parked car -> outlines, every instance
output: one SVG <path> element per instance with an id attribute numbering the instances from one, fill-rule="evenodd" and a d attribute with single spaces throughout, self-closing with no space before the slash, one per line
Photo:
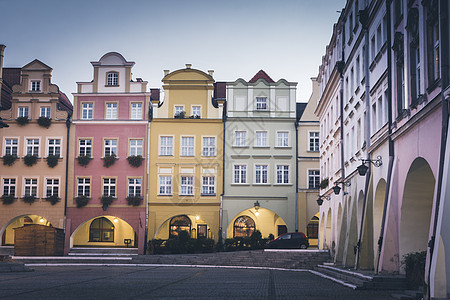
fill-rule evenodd
<path id="1" fill-rule="evenodd" d="M 285 233 L 281 235 L 267 244 L 267 248 L 274 249 L 307 249 L 309 246 L 309 241 L 307 237 L 304 233 L 300 232 L 295 232 L 291 233 Z"/>

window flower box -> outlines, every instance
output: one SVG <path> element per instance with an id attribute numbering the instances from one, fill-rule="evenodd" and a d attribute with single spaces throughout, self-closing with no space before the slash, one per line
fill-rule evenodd
<path id="1" fill-rule="evenodd" d="M 30 167 L 37 163 L 37 161 L 38 157 L 35 155 L 31 155 L 29 154 L 23 157 L 25 165 L 29 166 Z"/>
<path id="2" fill-rule="evenodd" d="M 48 155 L 47 159 L 46 157 L 47 163 L 47 164 L 50 168 L 54 168 L 58 163 L 59 157 L 60 159 L 59 155 Z"/>
<path id="3" fill-rule="evenodd" d="M 39 117 L 37 121 L 40 126 L 47 128 L 49 128 L 51 124 L 51 119 L 47 117 L 41 117 L 43 116 Z"/>
<path id="4" fill-rule="evenodd" d="M 3 161 L 3 165 L 5 165 L 12 166 L 17 159 L 17 157 L 18 156 L 14 155 L 7 154 L 2 157 Z"/>
<path id="5" fill-rule="evenodd" d="M 103 161 L 104 167 L 108 168 L 114 164 L 117 159 L 115 154 L 111 154 L 113 155 L 107 155 L 101 159 L 103 159 Z"/>
<path id="6" fill-rule="evenodd" d="M 82 195 L 75 197 L 75 200 L 77 204 L 77 208 L 79 208 L 83 207 L 87 205 L 90 199 L 89 197 Z"/>
<path id="7" fill-rule="evenodd" d="M 143 197 L 139 195 L 131 195 L 126 198 L 128 205 L 133 206 L 139 206 L 141 203 L 143 199 Z"/>
<path id="8" fill-rule="evenodd" d="M 137 168 L 141 166 L 142 165 L 143 157 L 140 155 L 135 156 L 133 155 L 134 156 L 129 156 L 127 159 L 129 164 L 133 167 Z"/>
<path id="9" fill-rule="evenodd" d="M 78 164 L 84 167 L 86 167 L 88 165 L 92 158 L 89 156 L 85 155 L 81 155 L 77 157 Z"/>

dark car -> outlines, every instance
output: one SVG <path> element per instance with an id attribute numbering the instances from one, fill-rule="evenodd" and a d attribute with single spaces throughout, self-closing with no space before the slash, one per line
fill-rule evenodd
<path id="1" fill-rule="evenodd" d="M 267 248 L 274 249 L 306 249 L 309 247 L 309 243 L 308 239 L 304 233 L 300 232 L 296 232 L 292 233 L 286 233 L 281 235 L 277 238 L 271 241 L 267 244 Z"/>

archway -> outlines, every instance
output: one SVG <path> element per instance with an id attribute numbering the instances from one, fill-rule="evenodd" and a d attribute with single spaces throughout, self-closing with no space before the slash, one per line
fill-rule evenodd
<path id="1" fill-rule="evenodd" d="M 322 213 L 322 217 L 320 218 L 319 235 L 319 249 L 324 249 L 325 247 L 325 213 Z"/>
<path id="2" fill-rule="evenodd" d="M 331 231 L 332 225 L 332 218 L 331 213 L 332 215 L 331 208 L 328 209 L 328 210 L 326 222 L 325 235 L 325 244 L 326 242 L 325 248 L 327 249 L 331 249 L 332 241 L 331 242 L 332 236 L 332 229 Z"/>
<path id="3" fill-rule="evenodd" d="M 435 183 L 435 178 L 431 169 L 427 161 L 422 158 L 416 158 L 412 164 L 408 172 L 405 183 L 401 208 L 400 239 L 400 260 L 404 255 L 408 253 L 427 250 L 431 217 Z"/>
<path id="4" fill-rule="evenodd" d="M 364 192 L 361 190 L 359 193 L 358 197 L 357 206 L 357 223 L 358 235 L 360 234 L 361 224 L 363 212 L 364 200 Z"/>
<path id="5" fill-rule="evenodd" d="M 309 239 L 310 248 L 311 247 L 316 247 L 318 246 L 319 228 L 319 213 L 318 213 L 312 217 L 309 222 L 307 226 L 307 231 L 306 233 Z"/>
<path id="6" fill-rule="evenodd" d="M 337 238 L 336 244 L 340 243 L 339 242 L 340 233 L 342 228 L 342 214 L 343 212 L 341 203 L 339 203 L 338 207 L 338 211 L 336 227 L 336 240 Z"/>
<path id="7" fill-rule="evenodd" d="M 36 224 L 48 226 L 52 226 L 52 224 L 45 218 L 41 216 L 35 215 L 22 215 L 14 218 L 2 228 L 0 232 L 1 236 L 1 246 L 14 246 L 14 228 L 21 227 L 25 225 Z"/>
<path id="8" fill-rule="evenodd" d="M 170 220 L 169 234 L 169 238 L 173 238 L 177 236 L 178 236 L 181 231 L 187 231 L 191 236 L 191 221 L 189 217 L 185 215 L 181 215 L 173 217 Z"/>
<path id="9" fill-rule="evenodd" d="M 179 232 L 184 231 L 189 232 L 191 238 L 213 238 L 213 235 L 209 226 L 200 216 L 196 215 L 188 215 L 177 215 L 170 217 L 163 222 L 159 227 L 155 234 L 154 238 L 166 240 L 177 236 Z"/>
<path id="10" fill-rule="evenodd" d="M 378 183 L 376 188 L 374 200 L 373 217 L 373 237 L 374 253 L 377 253 L 374 256 L 375 261 L 374 262 L 374 266 L 376 266 L 377 255 L 378 251 L 378 240 L 382 234 L 381 230 L 383 214 L 384 207 L 385 201 L 385 196 L 387 185 L 385 179 L 381 179 Z"/>
<path id="11" fill-rule="evenodd" d="M 72 234 L 70 240 L 71 247 L 106 247 L 110 248 L 119 247 L 137 247 L 138 245 L 137 236 L 135 230 L 126 221 L 114 216 L 99 216 L 86 221 L 78 226 L 76 230 Z"/>

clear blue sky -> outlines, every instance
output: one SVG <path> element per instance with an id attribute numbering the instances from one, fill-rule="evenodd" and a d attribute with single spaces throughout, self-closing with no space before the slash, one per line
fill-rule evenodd
<path id="1" fill-rule="evenodd" d="M 0 44 L 6 44 L 4 67 L 21 67 L 37 58 L 53 68 L 52 81 L 73 100 L 71 93 L 76 92 L 76 81 L 92 81 L 93 71 L 90 62 L 99 60 L 101 56 L 110 51 L 118 51 L 128 60 L 136 62 L 133 72 L 133 79 L 140 77 L 149 82 L 149 87 L 160 87 L 164 69 L 173 70 L 183 68 L 187 62 L 194 68 L 205 71 L 215 69 L 214 77 L 216 81 L 233 81 L 239 78 L 249 80 L 262 68 L 276 81 L 281 78 L 298 83 L 297 102 L 307 102 L 311 93 L 311 78 L 317 75 L 322 56 L 331 37 L 333 25 L 339 17 L 338 11 L 345 6 L 345 0 L 231 0 L 225 1 L 203 0 L 141 0 L 127 1 L 111 0 L 107 1 L 91 0 L 66 1 L 58 0 L 0 0 L 1 25 Z"/>

